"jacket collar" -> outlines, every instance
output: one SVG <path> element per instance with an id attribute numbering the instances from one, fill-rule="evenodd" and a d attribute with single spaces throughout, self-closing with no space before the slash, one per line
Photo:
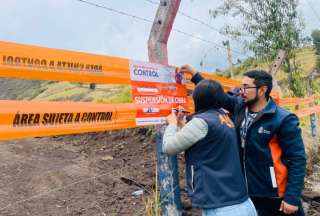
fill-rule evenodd
<path id="1" fill-rule="evenodd" d="M 272 98 L 273 97 L 270 97 L 265 108 L 261 111 L 264 113 L 275 113 L 277 108 L 277 105 Z"/>
<path id="2" fill-rule="evenodd" d="M 274 101 L 272 97 L 269 97 L 269 99 L 266 106 L 264 108 L 261 112 L 262 114 L 271 113 L 271 114 L 276 112 L 277 106 L 277 105 Z M 244 111 L 246 108 L 246 106 L 244 102 L 242 108 Z"/>

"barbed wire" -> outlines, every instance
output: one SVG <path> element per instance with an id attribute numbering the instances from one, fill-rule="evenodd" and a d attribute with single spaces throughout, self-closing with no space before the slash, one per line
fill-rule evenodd
<path id="1" fill-rule="evenodd" d="M 121 15 L 134 19 L 152 24 L 153 22 L 152 20 L 139 16 L 134 15 L 120 10 L 109 7 L 99 4 L 94 3 L 86 0 L 76 0 L 76 1 L 99 8 Z M 223 45 L 221 45 L 217 43 L 210 40 L 205 39 L 199 36 L 189 33 L 186 32 L 176 28 L 173 28 L 172 31 L 179 33 L 188 37 L 193 38 L 206 43 L 211 44 L 217 47 L 224 48 Z M 232 49 L 233 52 L 238 54 L 240 55 L 244 55 L 244 52 L 239 51 L 234 49 Z"/>

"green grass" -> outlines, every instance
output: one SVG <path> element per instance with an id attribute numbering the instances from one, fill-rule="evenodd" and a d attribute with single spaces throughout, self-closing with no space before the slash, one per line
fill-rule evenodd
<path id="1" fill-rule="evenodd" d="M 80 85 L 79 83 L 61 82 L 54 82 L 46 85 L 43 90 L 40 94 L 33 98 L 33 100 L 42 101 L 87 101 L 105 103 L 120 103 L 131 102 L 131 89 L 129 86 L 119 85 L 97 85 L 95 90 L 89 89 L 89 85 L 87 84 Z"/>
<path id="2" fill-rule="evenodd" d="M 105 103 L 128 103 L 132 102 L 132 98 L 131 87 L 127 86 L 124 86 L 117 94 L 108 98 L 104 99 L 98 99 L 97 103 L 98 102 Z"/>
<path id="3" fill-rule="evenodd" d="M 300 66 L 302 70 L 303 75 L 306 76 L 312 71 L 315 66 L 316 62 L 316 59 L 315 50 L 311 48 L 303 48 L 296 50 L 296 56 L 297 56 L 296 60 L 297 62 Z M 248 59 L 238 66 L 234 68 L 234 73 L 235 79 L 241 79 L 243 73 L 249 70 L 258 69 L 269 70 L 272 61 L 267 61 L 269 62 L 253 59 Z M 283 81 L 287 79 L 287 75 L 284 71 L 280 69 L 277 74 L 277 78 L 279 81 Z M 223 72 L 219 72 L 218 74 L 223 76 L 225 77 L 229 77 L 229 69 L 227 69 L 227 70 Z"/>

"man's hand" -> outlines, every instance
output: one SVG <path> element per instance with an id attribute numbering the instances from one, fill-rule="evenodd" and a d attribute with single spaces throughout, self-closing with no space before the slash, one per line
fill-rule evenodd
<path id="1" fill-rule="evenodd" d="M 184 74 L 189 74 L 193 76 L 193 75 L 197 73 L 197 71 L 193 69 L 190 65 L 185 65 L 181 66 L 181 67 L 179 71 L 180 72 Z"/>
<path id="2" fill-rule="evenodd" d="M 174 111 L 174 109 L 171 114 L 169 116 L 168 115 L 166 119 L 169 124 L 176 125 L 178 124 L 178 120 L 176 115 Z"/>
<path id="3" fill-rule="evenodd" d="M 281 205 L 279 210 L 282 211 L 286 214 L 292 214 L 298 211 L 298 207 L 296 206 L 291 205 L 287 203 L 284 201 L 282 201 Z"/>

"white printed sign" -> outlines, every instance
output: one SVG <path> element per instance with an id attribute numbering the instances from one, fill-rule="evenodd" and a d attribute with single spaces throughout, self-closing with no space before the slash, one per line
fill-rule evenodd
<path id="1" fill-rule="evenodd" d="M 133 100 L 137 107 L 136 120 L 136 125 L 146 125 L 163 124 L 166 122 L 166 118 L 171 112 L 173 107 L 180 105 L 186 105 L 187 101 L 186 88 L 184 84 L 182 74 L 178 72 L 177 68 L 158 64 L 136 61 L 130 61 L 130 71 Z"/>
<path id="2" fill-rule="evenodd" d="M 176 68 L 159 64 L 150 63 L 138 61 L 130 61 L 130 72 L 131 80 L 134 81 L 153 82 L 171 84 L 180 84 L 184 81 L 183 80 L 181 75 L 177 73 Z"/>

